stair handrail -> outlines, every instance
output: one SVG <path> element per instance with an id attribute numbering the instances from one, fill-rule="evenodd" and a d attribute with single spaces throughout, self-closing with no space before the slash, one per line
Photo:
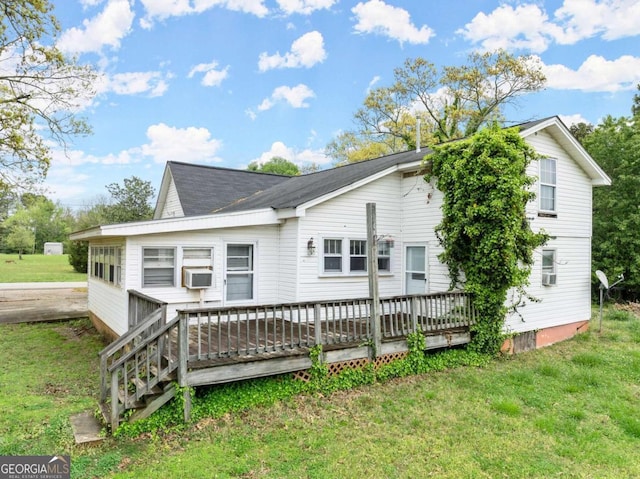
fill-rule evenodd
<path id="1" fill-rule="evenodd" d="M 111 373 L 132 357 L 137 354 L 149 344 L 164 334 L 176 324 L 180 320 L 179 316 L 176 317 L 159 328 L 159 329 L 148 336 L 129 351 L 109 366 L 108 367 L 107 371 Z"/>

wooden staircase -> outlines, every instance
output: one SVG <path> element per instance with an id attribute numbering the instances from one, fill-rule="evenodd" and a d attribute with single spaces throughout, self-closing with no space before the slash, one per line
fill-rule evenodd
<path id="1" fill-rule="evenodd" d="M 166 306 L 162 306 L 149 314 L 136 326 L 100 352 L 101 380 L 100 408 L 107 424 L 111 425 L 112 432 L 116 430 L 122 421 L 133 421 L 146 418 L 175 396 L 178 362 L 177 354 L 179 317 L 165 324 Z"/>

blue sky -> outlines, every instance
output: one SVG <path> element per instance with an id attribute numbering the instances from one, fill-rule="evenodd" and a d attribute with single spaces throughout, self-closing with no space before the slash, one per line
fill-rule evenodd
<path id="1" fill-rule="evenodd" d="M 48 196 L 76 209 L 107 193 L 105 185 L 136 175 L 158 188 L 166 160 L 172 160 L 244 169 L 248 163 L 282 156 L 298 164 L 314 162 L 328 168 L 332 162 L 323 155 L 325 145 L 340 132 L 353 127 L 352 118 L 371 87 L 391 84 L 393 71 L 407 59 L 421 56 L 438 66 L 463 64 L 469 52 L 504 48 L 513 53 L 539 56 L 548 80 L 545 91 L 528 95 L 504 112 L 511 123 L 558 115 L 568 124 L 581 121 L 596 123 L 606 115 L 627 116 L 640 78 L 640 2 L 633 0 L 496 1 L 484 0 L 153 0 L 52 0 L 63 31 L 57 45 L 65 52 L 93 65 L 100 74 L 95 86 L 96 94 L 81 111 L 95 130 L 90 137 L 76 139 L 66 153 L 56 149 L 46 184 Z"/>

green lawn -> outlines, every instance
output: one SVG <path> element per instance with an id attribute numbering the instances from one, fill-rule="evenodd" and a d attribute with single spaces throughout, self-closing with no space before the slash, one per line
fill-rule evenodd
<path id="1" fill-rule="evenodd" d="M 78 273 L 74 271 L 68 260 L 68 255 L 22 255 L 22 260 L 20 260 L 17 254 L 0 254 L 0 283 L 43 282 L 69 282 L 86 281 L 87 275 L 82 273 Z"/>
<path id="2" fill-rule="evenodd" d="M 465 478 L 634 478 L 640 476 L 640 320 L 613 321 L 605 318 L 602 333 L 587 332 L 572 340 L 540 350 L 498 360 L 483 368 L 463 368 L 402 379 L 325 396 L 298 397 L 269 406 L 202 421 L 179 433 L 107 440 L 93 449 L 72 446 L 68 415 L 95 406 L 98 384 L 96 351 L 102 346 L 87 322 L 3 326 L 0 341 L 0 454 L 71 454 L 74 477 L 144 478 L 149 477 L 186 478 L 361 478 L 412 477 Z"/>

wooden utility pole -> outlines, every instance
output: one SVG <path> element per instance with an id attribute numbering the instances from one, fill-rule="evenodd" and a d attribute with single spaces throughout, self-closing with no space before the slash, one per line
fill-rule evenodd
<path id="1" fill-rule="evenodd" d="M 369 283 L 369 295 L 371 299 L 371 328 L 373 343 L 371 356 L 375 357 L 380 353 L 381 347 L 380 301 L 379 295 L 378 274 L 378 251 L 376 227 L 376 203 L 366 203 L 367 234 L 367 240 L 368 252 L 367 257 L 368 263 L 367 267 Z"/>

